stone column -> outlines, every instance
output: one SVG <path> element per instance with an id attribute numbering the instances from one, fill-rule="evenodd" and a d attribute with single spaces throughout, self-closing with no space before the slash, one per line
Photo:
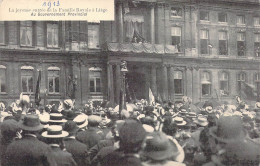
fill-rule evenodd
<path id="1" fill-rule="evenodd" d="M 123 32 L 124 25 L 123 20 L 123 4 L 119 2 L 118 5 L 118 14 L 117 12 L 118 16 L 118 30 L 119 36 L 117 37 L 119 37 L 118 41 L 119 43 L 123 43 L 124 40 L 123 37 L 124 39 Z"/>
<path id="2" fill-rule="evenodd" d="M 174 67 L 172 66 L 170 66 L 169 71 L 169 84 L 170 82 L 169 89 L 169 95 L 170 99 L 174 101 L 175 90 L 174 89 Z"/>
<path id="3" fill-rule="evenodd" d="M 113 103 L 114 103 L 114 89 L 113 74 L 113 69 L 112 64 L 108 63 L 107 66 L 107 74 L 108 88 L 107 86 L 108 90 L 108 100 Z"/>
<path id="4" fill-rule="evenodd" d="M 156 68 L 157 67 L 153 66 L 151 68 L 151 89 L 155 97 L 156 95 L 157 97 L 157 91 L 156 76 Z"/>
<path id="5" fill-rule="evenodd" d="M 162 67 L 162 90 L 163 94 L 162 97 L 163 95 L 163 99 L 164 101 L 168 100 L 168 80 L 167 71 L 167 67 L 168 66 L 164 65 Z"/>
<path id="6" fill-rule="evenodd" d="M 118 105 L 119 104 L 120 96 L 121 82 L 121 77 L 120 68 L 120 64 L 116 64 L 116 69 L 115 73 L 116 75 L 116 79 L 115 84 L 116 82 L 115 87 L 116 85 L 115 92 L 115 101 Z"/>
<path id="7" fill-rule="evenodd" d="M 151 33 L 150 36 L 151 34 L 151 44 L 154 44 L 155 42 L 155 19 L 154 14 L 155 16 L 154 9 L 154 4 L 151 4 L 151 11 L 150 9 L 151 15 L 150 14 L 151 21 L 150 19 L 151 23 L 150 21 L 151 25 L 150 23 L 151 27 L 150 26 L 151 30 L 150 28 L 151 32 L 150 30 Z"/>

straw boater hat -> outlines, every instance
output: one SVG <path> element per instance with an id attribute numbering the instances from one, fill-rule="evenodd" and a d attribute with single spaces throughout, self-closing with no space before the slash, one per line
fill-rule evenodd
<path id="1" fill-rule="evenodd" d="M 48 138 L 61 138 L 66 137 L 70 134 L 67 132 L 62 130 L 62 126 L 56 125 L 50 125 L 47 129 L 47 131 L 43 132 L 42 135 L 43 137 Z"/>
<path id="2" fill-rule="evenodd" d="M 202 116 L 199 116 L 198 118 L 194 120 L 194 124 L 195 123 L 199 125 L 204 127 L 208 125 L 208 121 L 206 117 Z"/>
<path id="3" fill-rule="evenodd" d="M 63 115 L 59 113 L 52 113 L 51 112 L 50 117 L 49 123 L 50 123 L 54 124 L 52 123 L 59 124 L 67 122 L 67 120 L 63 119 Z"/>
<path id="4" fill-rule="evenodd" d="M 88 116 L 82 113 L 78 115 L 73 119 L 74 123 L 75 121 L 76 123 L 79 128 L 83 128 L 87 126 L 88 124 Z"/>
<path id="5" fill-rule="evenodd" d="M 150 133 L 145 139 L 144 149 L 142 153 L 145 156 L 153 160 L 160 161 L 171 158 L 176 158 L 181 153 L 178 148 L 176 144 L 174 142 L 170 141 L 166 134 L 165 134 L 162 132 L 152 132 L 154 133 Z"/>
<path id="6" fill-rule="evenodd" d="M 219 141 L 222 142 L 226 143 L 244 139 L 246 136 L 247 135 L 245 130 L 243 127 L 242 121 L 240 117 L 236 115 L 232 115 L 234 116 L 222 116 L 218 119 L 217 126 L 212 127 L 209 132 L 211 136 L 212 136 Z"/>
<path id="7" fill-rule="evenodd" d="M 195 112 L 189 112 L 186 116 L 189 118 L 196 118 L 197 116 Z"/>
<path id="8" fill-rule="evenodd" d="M 182 119 L 184 118 L 180 117 L 176 117 L 172 120 L 174 120 L 174 123 L 178 126 L 183 126 L 187 124 L 187 122 Z"/>
<path id="9" fill-rule="evenodd" d="M 25 117 L 21 120 L 20 120 L 18 124 L 21 129 L 28 131 L 38 131 L 43 129 L 43 125 L 41 125 L 39 118 L 37 115 L 29 114 L 30 115 L 25 115 Z"/>

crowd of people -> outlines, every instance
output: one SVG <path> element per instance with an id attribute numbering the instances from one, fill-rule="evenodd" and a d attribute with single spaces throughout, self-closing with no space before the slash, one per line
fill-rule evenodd
<path id="1" fill-rule="evenodd" d="M 7 107 L 2 103 L 0 103 L 1 118 L 0 125 L 0 154 L 1 166 L 36 166 L 40 165 L 61 166 L 155 166 L 251 166 L 260 166 L 260 103 L 256 103 L 254 108 L 250 107 L 238 97 L 236 98 L 237 104 L 233 105 L 225 104 L 216 106 L 210 101 L 205 102 L 201 108 L 194 106 L 189 98 L 185 96 L 182 101 L 169 101 L 161 103 L 151 102 L 144 100 L 136 101 L 132 103 L 127 103 L 126 108 L 119 112 L 119 106 L 113 107 L 109 102 L 97 103 L 90 101 L 82 109 L 74 108 L 74 100 L 68 99 L 61 102 L 59 106 L 51 105 L 32 107 L 29 96 L 21 95 L 19 100 Z"/>

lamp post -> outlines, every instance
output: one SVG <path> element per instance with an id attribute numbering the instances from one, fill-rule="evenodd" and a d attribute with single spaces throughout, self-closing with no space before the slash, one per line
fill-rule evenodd
<path id="1" fill-rule="evenodd" d="M 125 109 L 126 109 L 126 74 L 128 71 L 127 66 L 127 62 L 125 61 L 121 61 L 120 67 L 120 71 L 122 75 L 121 75 L 122 80 L 120 92 L 119 108 L 119 115 L 120 119 L 122 119 L 121 114 L 122 110 Z"/>

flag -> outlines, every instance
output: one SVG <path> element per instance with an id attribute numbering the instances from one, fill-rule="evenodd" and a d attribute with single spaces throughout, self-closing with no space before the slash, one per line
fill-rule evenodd
<path id="1" fill-rule="evenodd" d="M 149 104 L 151 105 L 155 102 L 155 98 L 152 92 L 151 88 L 149 88 Z"/>
<path id="2" fill-rule="evenodd" d="M 39 70 L 38 80 L 37 81 L 35 95 L 35 103 L 38 107 L 39 105 L 41 100 L 40 95 L 40 89 L 41 75 L 41 70 Z"/>
<path id="3" fill-rule="evenodd" d="M 256 101 L 257 97 L 256 89 L 254 85 L 249 84 L 245 82 L 242 82 L 241 85 L 241 93 L 240 91 L 241 95 L 241 99 L 242 98 L 246 100 Z"/>

